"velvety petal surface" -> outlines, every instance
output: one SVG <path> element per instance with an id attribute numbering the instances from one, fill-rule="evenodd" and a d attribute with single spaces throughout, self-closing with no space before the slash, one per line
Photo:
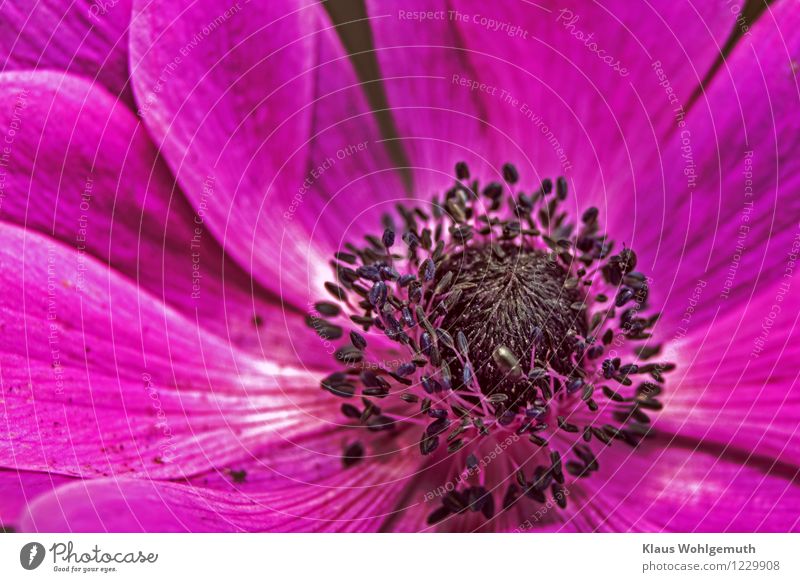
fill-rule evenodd
<path id="1" fill-rule="evenodd" d="M 278 437 L 289 438 L 300 428 L 304 432 L 336 404 L 318 398 L 317 378 L 306 371 L 242 355 L 228 344 L 207 333 L 94 260 L 83 257 L 51 239 L 4 224 L 0 228 L 0 282 L 5 300 L 0 310 L 3 338 L 0 348 L 0 376 L 3 388 L 0 466 L 21 470 L 44 471 L 73 476 L 89 477 L 130 475 L 153 478 L 186 477 L 249 455 L 248 450 Z"/>
<path id="2" fill-rule="evenodd" d="M 703 331 L 698 330 L 675 342 L 672 355 L 685 364 L 671 379 L 669 390 L 664 399 L 665 407 L 658 417 L 658 425 L 662 430 L 700 440 L 711 442 L 800 466 L 800 395 L 796 362 L 799 356 L 800 318 L 795 307 L 800 299 L 800 278 L 795 276 L 764 288 L 751 302 L 737 310 L 721 310 Z M 799 239 L 796 252 L 800 250 Z"/>
<path id="3" fill-rule="evenodd" d="M 435 174 L 460 159 L 496 167 L 509 160 L 519 167 L 525 187 L 535 186 L 538 179 L 565 174 L 579 199 L 578 214 L 589 203 L 597 204 L 605 215 L 608 206 L 621 205 L 636 217 L 633 199 L 643 173 L 659 172 L 651 163 L 658 159 L 659 141 L 674 128 L 674 106 L 687 102 L 733 28 L 734 13 L 712 6 L 680 1 L 654 7 L 616 0 L 597 2 L 486 2 L 460 0 L 453 2 L 369 2 L 378 58 L 398 127 L 415 165 L 423 166 L 421 188 L 441 188 L 444 181 Z"/>
<path id="4" fill-rule="evenodd" d="M 576 517 L 567 520 L 564 530 L 595 531 L 749 532 L 782 532 L 797 531 L 800 526 L 800 485 L 797 470 L 768 460 L 743 457 L 734 453 L 690 447 L 665 439 L 661 443 L 645 445 L 636 450 L 610 448 L 598 458 L 604 483 L 594 483 L 588 478 L 571 499 L 581 504 L 570 513 Z"/>
<path id="5" fill-rule="evenodd" d="M 795 152 L 800 145 L 797 110 L 800 105 L 800 91 L 793 63 L 800 53 L 799 17 L 794 3 L 778 3 L 763 14 L 749 33 L 745 35 L 675 138 L 683 153 L 666 159 L 664 165 L 672 174 L 668 227 L 645 222 L 631 226 L 620 214 L 614 228 L 634 230 L 641 269 L 654 275 L 654 296 L 663 313 L 657 337 L 671 347 L 667 357 L 678 364 L 678 372 L 668 388 L 663 416 L 666 430 L 798 464 L 797 445 L 799 422 L 793 361 L 798 336 L 796 309 L 789 307 L 797 303 L 797 260 L 800 243 L 798 191 L 800 168 Z"/>
<path id="6" fill-rule="evenodd" d="M 387 168 L 381 140 L 346 55 L 320 4 L 298 1 L 261 5 L 242 3 L 227 9 L 211 1 L 198 1 L 187 7 L 172 4 L 165 6 L 135 1 L 131 46 L 134 88 L 144 120 L 195 208 L 203 202 L 203 181 L 213 176 L 215 193 L 205 209 L 205 222 L 225 247 L 263 285 L 282 294 L 285 301 L 305 310 L 317 296 L 322 282 L 330 276 L 327 260 L 346 238 L 358 237 L 366 228 L 379 229 L 380 201 L 403 195 L 398 179 Z"/>
<path id="7" fill-rule="evenodd" d="M 653 288 L 665 306 L 662 324 L 671 335 L 683 317 L 697 286 L 706 284 L 691 319 L 691 330 L 700 334 L 719 312 L 741 308 L 783 278 L 800 229 L 797 191 L 800 179 L 800 162 L 795 154 L 800 142 L 800 125 L 796 112 L 800 104 L 800 87 L 796 73 L 796 62 L 800 54 L 800 15 L 795 2 L 778 2 L 764 13 L 739 43 L 687 116 L 682 127 L 664 147 L 661 165 L 663 176 L 644 192 L 641 200 L 661 198 L 651 192 L 665 191 L 666 206 L 661 210 L 651 204 L 642 220 L 632 221 L 627 207 L 621 206 L 610 218 L 610 231 L 624 233 L 616 238 L 631 239 L 639 255 L 639 268 L 655 277 Z"/>
<path id="8" fill-rule="evenodd" d="M 396 459 L 389 463 L 363 463 L 349 469 L 336 471 L 329 476 L 305 485 L 281 490 L 262 490 L 250 493 L 184 485 L 166 482 L 101 479 L 74 484 L 43 496 L 32 505 L 21 526 L 28 531 L 64 531 L 81 532 L 104 531 L 144 532 L 265 531 L 291 532 L 300 531 L 376 531 L 384 519 L 393 499 L 401 494 L 408 471 L 413 470 L 413 462 Z"/>
<path id="9" fill-rule="evenodd" d="M 59 486 L 69 483 L 74 479 L 43 472 L 31 472 L 8 470 L 0 470 L 0 531 L 13 531 L 19 529 L 19 519 L 29 505 L 39 496 L 50 492 Z"/>
<path id="10" fill-rule="evenodd" d="M 82 256 L 92 256 L 110 264 L 155 297 L 162 299 L 204 328 L 248 350 L 278 360 L 297 361 L 298 348 L 307 353 L 306 366 L 322 363 L 315 350 L 302 350 L 305 341 L 311 340 L 299 314 L 282 312 L 276 301 L 224 253 L 203 219 L 214 190 L 214 181 L 204 182 L 201 207 L 196 211 L 189 205 L 150 140 L 142 123 L 102 88 L 84 79 L 59 73 L 0 73 L 0 91 L 9 97 L 0 109 L 0 132 L 10 137 L 0 171 L 0 191 L 3 195 L 0 218 L 52 236 L 75 249 Z M 270 333 L 292 336 L 294 342 L 265 342 Z"/>
<path id="11" fill-rule="evenodd" d="M 5 2 L 0 9 L 0 18 L 4 22 L 0 32 L 0 71 L 24 71 L 55 70 L 69 72 L 106 87 L 114 96 L 121 96 L 127 103 L 133 103 L 128 82 L 128 30 L 131 12 L 131 0 L 98 1 L 94 0 L 44 0 L 35 2 Z"/>

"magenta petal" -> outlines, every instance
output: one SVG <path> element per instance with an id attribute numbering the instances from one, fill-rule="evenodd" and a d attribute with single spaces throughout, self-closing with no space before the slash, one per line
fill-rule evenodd
<path id="1" fill-rule="evenodd" d="M 197 209 L 203 207 L 206 224 L 231 254 L 265 286 L 280 293 L 288 301 L 303 309 L 314 299 L 324 277 L 328 277 L 327 256 L 339 247 L 343 236 L 360 235 L 365 225 L 375 227 L 381 208 L 374 208 L 377 201 L 403 194 L 396 176 L 383 170 L 387 167 L 378 133 L 348 59 L 320 5 L 302 2 L 246 4 L 227 9 L 214 2 L 205 0 L 186 7 L 178 4 L 158 5 L 144 1 L 136 3 L 131 45 L 135 91 L 142 117 L 154 135 L 171 168 Z M 186 49 L 186 38 L 201 37 L 197 48 Z M 176 55 L 181 59 L 174 70 Z"/>
<path id="2" fill-rule="evenodd" d="M 530 518 L 534 511 L 530 505 L 515 504 L 505 511 L 497 510 L 489 521 L 480 513 L 468 512 L 449 516 L 435 524 L 428 524 L 428 516 L 441 506 L 442 499 L 441 495 L 431 496 L 431 492 L 439 490 L 443 483 L 440 481 L 432 482 L 423 487 L 418 485 L 415 489 L 414 494 L 405 496 L 403 503 L 397 508 L 397 512 L 392 514 L 384 525 L 382 531 L 397 533 L 503 533 L 518 531 L 526 531 L 525 522 Z M 537 524 L 535 532 L 552 531 L 564 525 L 560 523 Z M 493 492 L 497 500 L 502 499 L 503 489 Z M 509 483 L 505 483 L 502 487 L 507 488 Z M 551 517 L 557 512 L 550 512 Z"/>
<path id="3" fill-rule="evenodd" d="M 100 264 L 53 241 L 9 225 L 0 225 L 0 285 L 5 298 L 0 315 L 0 324 L 4 331 L 0 345 L 0 374 L 4 389 L 2 409 L 8 422 L 0 449 L 0 466 L 23 470 L 39 470 L 84 477 L 135 475 L 155 477 L 185 477 L 242 457 L 250 449 L 276 436 L 289 438 L 299 430 L 306 431 L 337 403 L 318 398 L 317 377 L 306 372 L 246 356 L 202 330 Z"/>
<path id="4" fill-rule="evenodd" d="M 37 497 L 51 491 L 61 485 L 69 483 L 74 479 L 43 472 L 20 472 L 12 470 L 0 470 L 0 530 L 18 529 L 20 517 L 28 506 Z"/>
<path id="5" fill-rule="evenodd" d="M 580 489 L 571 499 L 581 498 L 581 507 L 572 509 L 574 514 L 589 516 L 590 528 L 580 527 L 581 531 L 715 532 L 782 532 L 797 531 L 800 527 L 800 488 L 795 467 L 784 468 L 770 462 L 761 462 L 751 458 L 748 465 L 737 455 L 722 455 L 676 447 L 667 443 L 666 449 L 651 445 L 643 446 L 634 451 L 612 447 L 597 457 L 602 471 L 595 477 L 606 479 L 602 484 L 590 479 L 581 482 Z"/>
<path id="6" fill-rule="evenodd" d="M 756 298 L 735 310 L 721 310 L 705 329 L 695 329 L 690 319 L 687 325 L 693 330 L 686 338 L 676 341 L 672 355 L 680 363 L 664 397 L 665 408 L 658 416 L 658 426 L 661 430 L 700 440 L 713 442 L 800 466 L 800 392 L 797 388 L 797 362 L 800 357 L 800 323 L 795 305 L 800 301 L 800 277 L 793 278 L 761 289 Z"/>
<path id="7" fill-rule="evenodd" d="M 199 473 L 189 479 L 188 483 L 201 488 L 210 488 L 228 491 L 234 489 L 247 495 L 301 487 L 314 487 L 318 484 L 332 480 L 343 470 L 342 456 L 345 446 L 362 438 L 359 428 L 348 425 L 334 402 L 332 408 L 314 417 L 310 414 L 304 429 L 284 434 L 278 431 L 237 460 L 228 464 L 216 466 L 207 472 Z M 363 463 L 372 463 L 380 465 L 392 463 L 397 459 L 392 456 L 383 456 L 379 451 L 367 446 Z M 400 464 L 407 462 L 400 458 Z"/>
<path id="8" fill-rule="evenodd" d="M 9 97 L 0 111 L 0 132 L 14 137 L 3 172 L 2 191 L 4 195 L 0 218 L 55 237 L 83 254 L 91 255 L 111 265 L 154 296 L 158 297 L 218 335 L 258 353 L 268 351 L 271 359 L 295 360 L 295 351 L 283 341 L 263 350 L 267 334 L 284 333 L 300 338 L 305 332 L 299 317 L 288 317 L 265 297 L 265 291 L 256 284 L 224 254 L 203 220 L 184 199 L 140 122 L 101 87 L 74 76 L 54 73 L 0 74 L 0 91 Z"/>
<path id="9" fill-rule="evenodd" d="M 606 205 L 622 205 L 635 194 L 630 175 L 640 182 L 639 170 L 655 171 L 651 161 L 657 157 L 660 141 L 672 126 L 673 110 L 658 73 L 663 72 L 680 102 L 687 103 L 733 27 L 734 12 L 677 1 L 653 8 L 621 0 L 599 3 L 577 1 L 516 3 L 511 11 L 508 4 L 466 0 L 432 2 L 398 0 L 368 2 L 390 105 L 414 164 L 423 168 L 422 188 L 427 188 L 438 171 L 447 170 L 460 158 L 479 165 L 515 162 L 529 181 L 566 173 L 582 204 L 595 203 L 603 211 Z M 497 158 L 481 162 L 487 151 Z"/>
<path id="10" fill-rule="evenodd" d="M 795 240 L 799 233 L 800 198 L 796 194 L 800 185 L 800 122 L 797 115 L 800 101 L 795 61 L 800 53 L 800 14 L 792 3 L 777 3 L 763 14 L 749 34 L 744 36 L 689 114 L 670 142 L 664 145 L 659 175 L 650 188 L 641 190 L 635 203 L 640 209 L 634 214 L 631 206 L 618 206 L 619 211 L 610 217 L 610 232 L 630 233 L 619 238 L 629 241 L 639 253 L 640 270 L 655 275 L 654 289 L 661 290 L 666 306 L 661 326 L 671 334 L 678 325 L 699 282 L 707 285 L 691 321 L 692 330 L 700 333 L 720 309 L 725 310 L 748 303 L 752 298 L 783 278 Z"/>
<path id="11" fill-rule="evenodd" d="M 95 532 L 100 531 L 135 532 L 282 531 L 377 531 L 403 489 L 406 472 L 412 468 L 407 461 L 388 464 L 363 463 L 313 484 L 275 491 L 264 491 L 248 494 L 236 491 L 217 490 L 165 482 L 118 480 L 98 480 L 75 483 L 37 500 L 22 523 L 22 529 L 29 531 Z"/>
<path id="12" fill-rule="evenodd" d="M 483 180 L 500 179 L 500 168 L 505 161 L 516 161 L 522 155 L 506 133 L 512 129 L 506 125 L 494 126 L 491 109 L 499 104 L 477 91 L 471 91 L 452 82 L 454 76 L 480 78 L 473 66 L 457 26 L 446 20 L 430 20 L 421 22 L 400 15 L 426 13 L 435 9 L 448 10 L 446 2 L 396 1 L 367 3 L 378 61 L 392 114 L 397 124 L 402 146 L 408 154 L 413 170 L 416 190 L 432 195 L 452 186 L 454 166 L 459 161 L 466 161 L 473 173 Z M 497 156 L 497 159 L 486 159 L 486 154 Z"/>
<path id="13" fill-rule="evenodd" d="M 128 31 L 131 13 L 131 1 L 99 2 L 92 0 L 43 0 L 32 3 L 18 2 L 3 4 L 0 13 L 3 25 L 0 29 L 0 61 L 3 71 L 38 70 L 57 70 L 71 73 L 103 85 L 116 97 L 126 93 L 125 100 L 130 100 L 130 91 L 126 88 L 129 76 L 128 65 Z"/>

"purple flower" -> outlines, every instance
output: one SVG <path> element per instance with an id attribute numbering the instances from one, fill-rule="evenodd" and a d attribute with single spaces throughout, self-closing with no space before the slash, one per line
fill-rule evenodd
<path id="1" fill-rule="evenodd" d="M 656 12 L 622 0 L 595 3 L 368 2 L 360 79 L 326 11 L 314 2 L 154 4 L 135 1 L 39 4 L 31 15 L 3 7 L 0 131 L 0 272 L 2 283 L 0 524 L 39 531 L 528 531 L 791 531 L 800 520 L 800 392 L 797 388 L 797 255 L 800 250 L 798 140 L 800 15 L 790 2 L 777 2 L 750 27 L 735 9 L 667 2 Z"/>

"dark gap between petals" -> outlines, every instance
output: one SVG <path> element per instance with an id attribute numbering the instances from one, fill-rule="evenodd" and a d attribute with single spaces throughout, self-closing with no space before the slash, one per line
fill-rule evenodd
<path id="1" fill-rule="evenodd" d="M 747 0 L 741 12 L 736 18 L 733 28 L 715 61 L 688 100 L 685 110 L 689 111 L 711 83 L 727 59 L 732 53 L 736 46 L 745 34 L 745 30 L 750 30 L 756 21 L 775 0 Z"/>
<path id="2" fill-rule="evenodd" d="M 363 0 L 330 0 L 323 3 L 333 23 L 354 68 L 382 136 L 388 153 L 397 170 L 406 189 L 411 192 L 413 181 L 410 170 L 411 165 L 402 141 L 398 139 L 399 133 L 389 105 L 379 65 L 376 57 L 372 30 Z"/>
<path id="3" fill-rule="evenodd" d="M 732 462 L 758 471 L 766 475 L 780 478 L 788 481 L 794 485 L 800 486 L 800 467 L 760 454 L 744 450 L 733 445 L 711 442 L 692 437 L 680 435 L 659 430 L 653 433 L 654 437 L 651 443 L 668 448 L 677 448 L 705 453 L 721 460 Z"/>

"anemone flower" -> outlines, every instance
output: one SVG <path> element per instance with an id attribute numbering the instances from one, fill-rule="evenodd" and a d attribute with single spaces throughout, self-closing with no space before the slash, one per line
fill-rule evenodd
<path id="1" fill-rule="evenodd" d="M 2 431 L 0 517 L 5 528 L 52 531 L 794 531 L 800 520 L 797 259 L 800 246 L 797 61 L 800 57 L 800 11 L 795 0 L 778 0 L 758 17 L 738 3 L 526 2 L 368 2 L 356 36 L 340 35 L 326 7 L 310 2 L 50 2 L 26 9 L 2 7 L 0 226 Z"/>

